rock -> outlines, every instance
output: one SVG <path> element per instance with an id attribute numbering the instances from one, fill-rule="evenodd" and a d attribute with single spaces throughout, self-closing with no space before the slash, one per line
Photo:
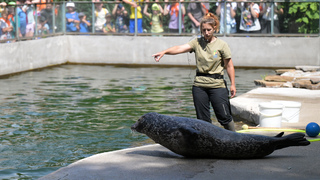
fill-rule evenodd
<path id="1" fill-rule="evenodd" d="M 254 81 L 255 85 L 265 87 L 283 87 L 281 86 L 285 83 L 283 82 L 274 82 L 273 80 L 273 82 L 262 80 L 256 80 Z"/>
<path id="2" fill-rule="evenodd" d="M 294 77 L 286 76 L 270 75 L 268 76 L 266 76 L 264 80 L 267 81 L 271 81 L 282 82 L 286 82 L 290 81 L 289 82 L 294 80 Z"/>
<path id="3" fill-rule="evenodd" d="M 306 88 L 312 90 L 320 90 L 320 83 L 316 84 L 307 85 Z"/>
<path id="4" fill-rule="evenodd" d="M 276 74 L 279 75 L 280 75 L 287 72 L 294 72 L 297 70 L 295 69 L 279 69 L 275 70 Z"/>
<path id="5" fill-rule="evenodd" d="M 311 81 L 309 80 L 297 80 L 292 83 L 293 87 L 298 88 L 307 88 L 308 85 L 311 85 Z"/>
<path id="6" fill-rule="evenodd" d="M 320 66 L 297 66 L 295 67 L 297 70 L 301 70 L 305 72 L 311 72 L 320 71 Z"/>
<path id="7" fill-rule="evenodd" d="M 316 84 L 320 82 L 320 77 L 311 77 L 310 80 L 312 84 Z"/>
<path id="8" fill-rule="evenodd" d="M 283 83 L 281 87 L 289 88 L 293 88 L 292 82 L 287 82 Z"/>

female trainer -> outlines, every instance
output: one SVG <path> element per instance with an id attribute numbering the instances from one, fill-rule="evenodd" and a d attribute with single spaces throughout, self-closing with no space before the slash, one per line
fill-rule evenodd
<path id="1" fill-rule="evenodd" d="M 211 123 L 210 112 L 210 101 L 216 116 L 220 124 L 226 129 L 233 131 L 235 131 L 233 118 L 232 118 L 229 99 L 229 92 L 224 79 L 224 68 L 226 68 L 231 84 L 230 88 L 231 94 L 231 98 L 235 96 L 236 92 L 235 81 L 235 72 L 233 63 L 231 57 L 231 52 L 227 43 L 222 40 L 217 38 L 214 33 L 218 33 L 218 28 L 220 25 L 218 18 L 212 13 L 207 13 L 202 19 L 200 23 L 200 29 L 202 34 L 202 38 L 197 38 L 192 40 L 186 44 L 172 47 L 152 55 L 157 63 L 165 54 L 172 55 L 189 52 L 195 52 L 195 56 L 197 69 L 192 90 L 194 104 L 196 111 L 197 118 Z"/>

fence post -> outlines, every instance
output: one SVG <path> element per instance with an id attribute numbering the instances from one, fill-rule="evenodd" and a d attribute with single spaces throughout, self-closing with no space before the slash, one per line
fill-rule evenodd
<path id="1" fill-rule="evenodd" d="M 134 18 L 135 22 L 134 21 L 135 25 L 135 36 L 137 36 L 138 30 L 137 23 L 138 25 L 137 18 L 137 8 L 139 7 L 135 7 L 135 20 Z"/>
<path id="2" fill-rule="evenodd" d="M 179 36 L 182 32 L 182 5 L 180 1 L 179 2 L 179 12 L 178 16 L 179 22 Z"/>
<path id="3" fill-rule="evenodd" d="M 224 12 L 222 20 L 223 19 L 224 20 L 223 23 L 224 30 L 223 35 L 226 36 L 227 32 L 227 22 L 226 24 L 227 20 L 227 16 L 226 18 L 227 14 L 227 10 L 226 7 L 227 9 L 227 4 L 225 0 L 223 0 Z M 231 3 L 230 6 L 230 12 L 232 8 L 232 7 Z M 221 9 L 220 11 L 220 17 L 221 15 Z M 221 24 L 220 25 L 221 27 Z"/>
<path id="4" fill-rule="evenodd" d="M 274 0 L 272 0 L 271 3 L 271 35 L 275 34 L 274 33 Z"/>
<path id="5" fill-rule="evenodd" d="M 35 4 L 34 9 L 34 11 L 36 12 L 35 15 L 34 19 L 35 17 L 35 30 L 34 37 L 38 36 L 38 20 L 37 5 L 39 4 Z"/>
<path id="6" fill-rule="evenodd" d="M 20 21 L 20 19 L 18 20 L 19 16 L 18 15 L 18 10 L 19 6 L 18 5 L 15 9 L 15 19 L 16 33 L 16 37 L 18 41 L 20 40 L 19 33 L 20 29 L 19 31 L 19 26 L 18 22 Z"/>
<path id="7" fill-rule="evenodd" d="M 94 26 L 95 22 L 95 5 L 92 1 L 91 5 L 92 3 L 92 26 L 91 24 L 92 30 L 93 35 L 95 32 L 95 24 Z"/>
<path id="8" fill-rule="evenodd" d="M 56 7 L 55 3 L 53 3 L 52 12 L 52 32 L 54 35 L 56 26 L 55 19 L 55 5 Z"/>
<path id="9" fill-rule="evenodd" d="M 63 30 L 63 34 L 66 35 L 66 10 L 65 12 L 66 8 L 66 3 L 67 2 L 63 1 L 62 14 L 61 18 L 62 16 L 62 24 Z"/>

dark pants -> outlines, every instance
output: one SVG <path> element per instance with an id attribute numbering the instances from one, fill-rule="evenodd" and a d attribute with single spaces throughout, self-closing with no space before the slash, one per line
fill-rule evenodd
<path id="1" fill-rule="evenodd" d="M 225 125 L 232 121 L 231 111 L 230 106 L 229 98 L 228 96 L 229 92 L 227 88 L 205 88 L 201 87 L 193 86 L 192 91 L 194 104 L 196 111 L 197 119 L 200 119 L 211 123 L 210 108 L 210 101 L 217 119 L 221 125 Z"/>
<path id="2" fill-rule="evenodd" d="M 270 21 L 263 19 L 259 22 L 261 22 L 261 33 L 266 33 L 270 34 L 271 32 L 271 21 Z M 274 20 L 274 33 L 276 34 L 280 33 L 280 29 L 279 20 Z"/>

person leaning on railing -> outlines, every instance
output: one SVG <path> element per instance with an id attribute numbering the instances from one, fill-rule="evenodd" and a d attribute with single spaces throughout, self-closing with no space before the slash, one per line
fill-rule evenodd
<path id="1" fill-rule="evenodd" d="M 8 18 L 8 12 L 5 8 L 1 13 L 0 22 L 0 40 L 12 39 L 10 38 L 12 38 L 10 33 L 12 32 L 13 28 L 13 27 L 11 23 Z"/>
<path id="2" fill-rule="evenodd" d="M 87 33 L 90 32 L 91 24 L 91 22 L 90 21 L 86 19 L 86 15 L 82 12 L 80 12 L 78 16 L 79 16 L 80 21 L 79 28 L 79 32 L 83 33 Z"/>
<path id="3" fill-rule="evenodd" d="M 169 32 L 172 33 L 178 33 L 179 31 L 179 22 L 180 24 L 179 16 L 180 6 L 179 1 L 182 2 L 185 0 L 175 0 L 175 2 L 168 5 L 169 0 L 165 0 L 166 3 L 164 9 L 164 15 L 168 15 L 169 13 L 170 18 L 168 28 L 169 26 Z M 182 20 L 181 25 L 181 29 L 185 30 L 184 29 L 184 24 L 183 22 L 184 16 L 186 13 L 186 11 L 183 3 L 181 3 L 181 18 Z"/>
<path id="4" fill-rule="evenodd" d="M 75 32 L 79 31 L 79 26 L 80 20 L 78 16 L 78 14 L 75 10 L 75 4 L 72 2 L 68 2 L 66 5 L 68 12 L 66 14 L 66 20 L 67 18 L 66 27 L 66 31 L 69 32 Z"/>
<path id="5" fill-rule="evenodd" d="M 200 34 L 200 22 L 203 16 L 207 13 L 208 13 L 209 5 L 209 3 L 195 2 L 200 0 L 191 0 L 187 8 L 187 14 L 190 19 L 192 23 L 192 33 L 198 34 L 199 32 Z"/>
<path id="6" fill-rule="evenodd" d="M 1 18 L 1 14 L 2 12 L 5 8 L 7 4 L 5 3 L 7 2 L 0 2 L 0 16 Z"/>
<path id="7" fill-rule="evenodd" d="M 11 34 L 11 38 L 16 38 L 16 30 L 17 32 L 16 25 L 16 21 L 18 25 L 18 27 L 20 26 L 19 19 L 20 18 L 16 18 L 15 13 L 15 7 L 16 3 L 14 2 L 9 2 L 8 5 L 9 5 L 8 8 L 8 18 L 10 22 L 13 27 L 13 29 L 10 34 Z M 14 40 L 10 41 L 12 42 L 16 41 Z"/>
<path id="8" fill-rule="evenodd" d="M 158 3 L 153 3 L 151 7 L 152 11 L 152 13 L 149 13 L 148 10 L 148 4 L 145 5 L 143 13 L 148 17 L 151 18 L 151 23 L 150 21 L 151 27 L 151 33 L 162 33 L 164 31 L 163 28 L 163 22 L 162 24 L 163 14 L 164 10 L 163 9 Z M 146 0 L 146 2 L 149 2 L 149 0 Z"/>
<path id="9" fill-rule="evenodd" d="M 216 4 L 217 6 L 216 13 L 219 17 L 220 15 L 220 32 L 221 34 L 225 33 L 229 34 L 238 32 L 237 31 L 236 24 L 236 19 L 235 19 L 237 7 L 237 3 L 235 2 L 229 2 L 224 1 L 220 2 L 217 2 Z M 225 29 L 226 26 L 226 31 Z"/>
<path id="10" fill-rule="evenodd" d="M 26 13 L 27 7 L 23 5 L 25 1 L 26 0 L 18 0 L 16 1 L 17 5 L 20 5 L 17 8 L 17 15 L 19 19 L 20 23 L 20 25 L 18 29 L 19 35 L 19 37 L 25 37 L 26 33 L 27 17 Z"/>
<path id="11" fill-rule="evenodd" d="M 27 20 L 26 31 L 26 37 L 33 37 L 34 33 L 35 24 L 34 11 L 34 4 L 33 6 L 34 2 L 32 0 L 28 0 L 25 2 L 27 9 L 26 11 L 27 17 L 28 22 Z"/>
<path id="12" fill-rule="evenodd" d="M 260 3 L 260 9 L 262 9 L 260 13 L 261 19 L 260 24 L 261 22 L 261 33 L 271 33 L 271 19 L 273 18 L 274 20 L 273 32 L 276 33 L 280 33 L 280 26 L 279 19 L 279 15 L 282 15 L 284 12 L 280 5 L 278 5 L 280 4 L 275 2 L 273 5 L 274 7 L 274 11 L 273 16 L 272 18 L 271 16 L 272 12 L 271 14 L 272 9 L 271 6 L 273 4 L 269 3 Z"/>
<path id="13" fill-rule="evenodd" d="M 112 21 L 112 16 L 109 12 L 105 17 L 106 21 L 105 25 L 103 27 L 103 33 L 115 33 L 116 31 L 115 27 Z"/>
<path id="14" fill-rule="evenodd" d="M 143 28 L 142 23 L 143 25 L 142 14 L 142 10 L 140 2 L 141 3 L 145 1 L 143 0 L 131 0 L 135 2 L 135 5 L 132 4 L 131 9 L 129 25 L 129 29 L 130 33 L 135 33 L 135 29 L 137 28 L 138 33 L 143 33 Z M 135 27 L 135 19 L 137 19 L 137 27 Z M 136 16 L 137 14 L 137 18 Z"/>
<path id="15" fill-rule="evenodd" d="M 129 19 L 128 12 L 127 12 L 122 4 L 115 4 L 113 9 L 112 14 L 114 16 L 115 20 L 115 28 L 117 33 L 127 33 L 129 32 L 128 25 Z"/>
<path id="16" fill-rule="evenodd" d="M 103 6 L 104 4 L 99 1 L 101 0 L 94 0 L 91 2 L 95 2 L 95 18 L 96 18 L 94 26 L 95 28 L 95 32 L 101 33 L 102 32 L 103 32 L 104 25 L 106 22 L 106 18 L 105 18 L 108 13 L 109 15 L 109 11 L 105 8 L 103 8 Z"/>
<path id="17" fill-rule="evenodd" d="M 241 15 L 240 28 L 239 28 L 242 33 L 260 33 L 261 27 L 259 19 L 260 9 L 258 4 L 254 2 L 243 2 L 241 8 Z"/>

